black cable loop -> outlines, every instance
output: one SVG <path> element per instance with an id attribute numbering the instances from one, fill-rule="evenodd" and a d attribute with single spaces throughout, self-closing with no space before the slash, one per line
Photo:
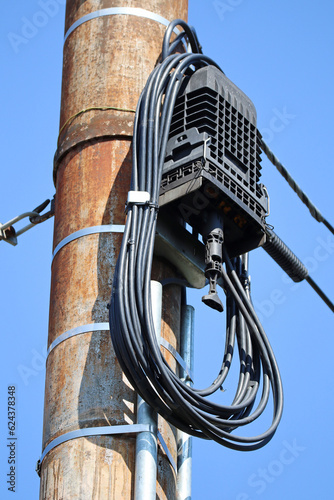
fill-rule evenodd
<path id="1" fill-rule="evenodd" d="M 176 20 L 167 28 L 163 48 L 163 60 L 152 72 L 142 93 L 137 108 L 134 133 L 132 190 L 149 191 L 150 201 L 145 204 L 134 203 L 129 207 L 124 236 L 114 276 L 111 306 L 109 310 L 111 336 L 117 357 L 126 376 L 135 389 L 147 403 L 173 425 L 193 436 L 214 440 L 227 447 L 237 450 L 248 451 L 260 448 L 270 440 L 276 431 L 282 413 L 283 397 L 279 371 L 269 343 L 250 303 L 248 281 L 243 277 L 248 270 L 238 260 L 232 265 L 225 250 L 226 271 L 222 274 L 227 295 L 226 336 L 221 366 L 215 379 L 206 389 L 189 386 L 172 371 L 162 354 L 156 338 L 152 315 L 150 283 L 161 176 L 174 106 L 180 88 L 188 74 L 208 64 L 217 65 L 209 58 L 201 54 L 197 39 L 189 27 L 182 21 Z M 240 371 L 235 395 L 230 404 L 219 404 L 207 397 L 220 390 L 228 375 L 237 343 Z M 235 435 L 234 431 L 239 427 L 248 425 L 262 414 L 270 398 L 271 389 L 274 409 L 272 421 L 267 430 L 256 436 L 247 437 Z M 188 38 L 195 53 L 171 55 L 170 37 L 175 25 L 181 26 L 185 34 L 178 39 Z"/>

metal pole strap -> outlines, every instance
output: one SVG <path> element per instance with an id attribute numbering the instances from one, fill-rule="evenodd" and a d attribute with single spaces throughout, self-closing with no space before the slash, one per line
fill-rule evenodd
<path id="1" fill-rule="evenodd" d="M 67 441 L 78 438 L 105 435 L 132 434 L 137 434 L 141 432 L 149 432 L 155 434 L 155 429 L 153 425 L 147 424 L 127 424 L 123 425 L 105 426 L 79 429 L 65 433 L 51 441 L 45 448 L 39 460 L 38 460 L 36 469 L 39 475 L 41 465 L 45 457 L 51 450 Z M 166 444 L 159 431 L 157 434 L 158 439 L 170 462 L 176 473 L 177 471 L 176 465 Z"/>
<path id="2" fill-rule="evenodd" d="M 103 323 L 97 323 L 82 325 L 67 331 L 62 334 L 53 341 L 50 345 L 47 352 L 47 358 L 52 350 L 58 345 L 65 340 L 77 335 L 90 332 L 103 331 L 109 331 L 109 325 L 108 321 Z"/>
<path id="3" fill-rule="evenodd" d="M 193 375 L 191 370 L 186 363 L 179 353 L 176 350 L 168 341 L 161 337 L 160 344 L 170 352 L 179 364 L 187 374 L 187 375 L 192 383 L 193 381 Z"/>
<path id="4" fill-rule="evenodd" d="M 84 228 L 73 233 L 63 239 L 55 248 L 53 253 L 52 261 L 56 255 L 59 251 L 59 250 L 72 241 L 81 237 L 92 234 L 101 233 L 123 233 L 125 226 L 123 225 L 103 225 L 99 226 L 95 226 Z"/>
<path id="5" fill-rule="evenodd" d="M 67 331 L 63 333 L 54 340 L 50 345 L 47 352 L 47 360 L 51 351 L 58 345 L 64 341 L 74 336 L 86 333 L 100 331 L 109 331 L 110 327 L 108 322 L 103 322 L 101 323 L 95 323 L 84 325 L 79 326 Z M 179 353 L 176 350 L 168 341 L 161 337 L 160 340 L 160 345 L 167 349 L 173 356 L 186 373 L 190 381 L 193 382 L 193 375 L 191 370 Z"/>
<path id="6" fill-rule="evenodd" d="M 84 23 L 93 19 L 106 16 L 117 15 L 128 15 L 145 18 L 155 21 L 166 26 L 171 22 L 157 14 L 152 12 L 145 9 L 132 7 L 114 7 L 98 10 L 88 14 L 80 18 L 72 24 L 66 33 L 64 39 L 64 44 L 68 37 L 76 28 Z M 176 27 L 173 31 L 177 34 L 181 33 Z"/>
<path id="7" fill-rule="evenodd" d="M 176 474 L 177 474 L 177 466 L 170 452 L 168 447 L 161 434 L 158 430 L 157 432 L 157 437 L 161 445 L 161 446 L 166 454 L 170 463 L 172 466 Z"/>

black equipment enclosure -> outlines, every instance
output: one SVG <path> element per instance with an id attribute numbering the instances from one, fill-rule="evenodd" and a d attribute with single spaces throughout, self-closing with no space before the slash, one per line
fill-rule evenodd
<path id="1" fill-rule="evenodd" d="M 268 210 L 267 190 L 259 183 L 261 168 L 260 148 L 261 138 L 256 126 L 256 110 L 249 98 L 216 67 L 209 65 L 196 71 L 184 81 L 176 101 L 173 114 L 163 170 L 159 202 L 161 213 L 174 211 L 176 217 L 192 226 L 194 232 L 205 236 L 208 213 L 215 212 L 223 220 L 224 230 L 224 241 L 231 257 L 239 255 L 262 245 L 265 240 L 265 220 Z"/>

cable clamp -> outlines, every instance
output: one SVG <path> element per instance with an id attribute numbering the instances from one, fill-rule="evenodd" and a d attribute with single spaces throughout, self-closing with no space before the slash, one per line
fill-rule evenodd
<path id="1" fill-rule="evenodd" d="M 146 191 L 128 191 L 127 205 L 132 204 L 138 204 L 140 205 L 149 203 L 150 199 L 150 193 Z"/>
<path id="2" fill-rule="evenodd" d="M 149 201 L 148 205 L 150 208 L 154 208 L 156 212 L 156 214 L 159 210 L 159 205 L 158 203 L 150 202 Z"/>
<path id="3" fill-rule="evenodd" d="M 159 210 L 159 204 L 150 200 L 150 193 L 146 191 L 129 191 L 127 201 L 125 207 L 125 212 L 127 212 L 131 206 L 132 205 L 146 205 L 151 208 L 153 208 L 157 213 Z"/>

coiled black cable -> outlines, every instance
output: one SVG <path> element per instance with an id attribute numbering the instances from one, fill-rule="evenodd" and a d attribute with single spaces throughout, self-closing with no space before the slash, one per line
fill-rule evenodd
<path id="1" fill-rule="evenodd" d="M 131 191 L 149 193 L 149 202 L 137 201 L 135 195 L 128 204 L 126 226 L 114 276 L 110 308 L 110 327 L 113 346 L 124 373 L 137 392 L 152 408 L 173 425 L 193 436 L 214 440 L 232 449 L 245 451 L 257 449 L 265 445 L 274 435 L 282 414 L 283 398 L 281 379 L 275 358 L 267 338 L 251 304 L 248 284 L 246 259 L 237 258 L 232 264 L 225 249 L 224 257 L 226 265 L 223 276 L 227 304 L 226 325 L 226 343 L 222 365 L 216 378 L 207 389 L 191 388 L 173 372 L 163 357 L 156 338 L 152 315 L 150 281 L 158 209 L 160 184 L 170 126 L 175 102 L 184 79 L 190 74 L 207 64 L 218 66 L 209 58 L 201 54 L 197 39 L 184 21 L 176 20 L 167 29 L 163 44 L 163 60 L 150 75 L 138 103 L 134 127 Z M 207 397 L 220 389 L 229 372 L 234 347 L 237 342 L 239 353 L 240 373 L 235 398 L 229 406 L 210 401 Z M 257 436 L 247 437 L 231 434 L 236 428 L 249 424 L 262 414 L 269 400 L 271 388 L 273 396 L 273 412 L 272 423 L 266 431 Z M 172 55 L 170 39 L 175 25 L 179 25 L 185 30 L 181 37 L 187 37 L 194 53 Z"/>

